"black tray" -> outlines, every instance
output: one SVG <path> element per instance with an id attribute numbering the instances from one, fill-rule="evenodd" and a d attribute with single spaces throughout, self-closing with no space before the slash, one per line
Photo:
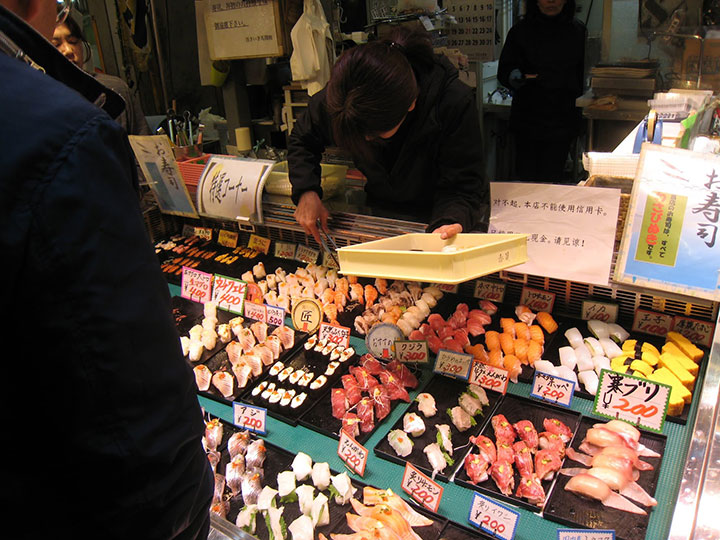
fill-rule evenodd
<path id="1" fill-rule="evenodd" d="M 535 427 L 538 434 L 544 431 L 543 422 L 544 418 L 558 418 L 575 434 L 581 418 L 581 414 L 562 407 L 552 405 L 509 394 L 506 394 L 492 415 L 503 414 L 512 425 L 521 420 L 530 420 Z M 520 476 L 514 464 L 515 486 L 512 496 L 506 496 L 498 489 L 493 479 L 489 478 L 483 483 L 476 485 L 471 482 L 461 463 L 455 475 L 454 480 L 457 484 L 538 513 L 542 508 L 514 495 L 520 480 Z M 495 442 L 494 431 L 490 421 L 485 424 L 482 434 Z M 546 495 L 546 502 L 558 474 L 556 473 L 552 480 L 542 482 Z M 465 454 L 461 460 L 464 462 Z M 564 463 L 568 462 L 566 457 Z"/>
<path id="2" fill-rule="evenodd" d="M 178 296 L 171 297 L 171 306 L 176 327 L 180 336 L 187 335 L 190 329 L 195 325 L 200 323 L 203 317 L 203 304 Z"/>
<path id="3" fill-rule="evenodd" d="M 615 530 L 617 540 L 641 540 L 645 538 L 648 524 L 652 510 L 647 508 L 648 514 L 644 516 L 606 507 L 600 502 L 581 497 L 563 489 L 571 477 L 559 475 L 545 506 L 544 515 L 549 519 L 569 526 L 596 529 L 611 529 Z M 651 495 L 655 494 L 659 477 L 661 458 L 648 458 L 644 457 L 640 459 L 653 465 L 654 469 L 647 471 L 641 471 L 637 483 Z M 667 438 L 663 435 L 642 431 L 640 442 L 658 453 L 663 454 Z M 590 417 L 583 417 L 571 446 L 577 450 L 585 436 L 586 431 L 594 424 L 606 422 Z M 566 457 L 563 467 L 583 467 L 585 466 Z M 634 503 L 641 507 L 640 503 Z"/>
<path id="4" fill-rule="evenodd" d="M 481 530 L 463 526 L 452 521 L 448 521 L 448 522 L 440 537 L 443 540 L 464 540 L 468 538 L 491 539 L 495 537 L 486 534 Z"/>
<path id="5" fill-rule="evenodd" d="M 435 478 L 447 482 L 452 472 L 458 464 L 458 460 L 466 454 L 465 450 L 469 442 L 470 437 L 478 434 L 492 415 L 494 410 L 501 399 L 503 395 L 490 391 L 486 392 L 490 404 L 484 408 L 482 416 L 478 415 L 475 419 L 478 424 L 461 433 L 453 424 L 446 410 L 457 405 L 459 396 L 468 386 L 467 381 L 453 379 L 436 374 L 422 391 L 431 394 L 435 398 L 437 411 L 435 416 L 427 418 L 418 410 L 418 403 L 414 400 L 406 413 L 414 412 L 424 420 L 426 427 L 424 434 L 419 437 L 407 436 L 414 442 L 412 451 L 408 456 L 400 457 L 392 448 L 387 437 L 387 433 L 394 429 L 403 429 L 403 421 L 402 417 L 388 430 L 386 434 L 377 444 L 374 450 L 377 455 L 384 459 L 404 466 L 407 461 L 429 476 L 433 473 L 423 449 L 429 444 L 436 442 L 437 430 L 435 426 L 439 424 L 446 424 L 450 426 L 451 438 L 454 449 L 453 457 L 455 464 L 446 468 L 442 473 L 438 473 Z"/>

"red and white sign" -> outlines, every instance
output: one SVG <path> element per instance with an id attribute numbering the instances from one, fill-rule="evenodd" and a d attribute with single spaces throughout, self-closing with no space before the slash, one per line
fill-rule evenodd
<path id="1" fill-rule="evenodd" d="M 367 462 L 368 450 L 359 443 L 343 429 L 341 429 L 337 453 L 351 471 L 361 476 L 364 476 L 365 469 Z"/>
<path id="2" fill-rule="evenodd" d="M 472 365 L 468 382 L 482 387 L 491 390 L 504 394 L 506 393 L 508 384 L 508 371 L 488 364 L 480 361 L 475 361 Z"/>
<path id="3" fill-rule="evenodd" d="M 681 316 L 675 316 L 673 320 L 672 330 L 679 333 L 693 343 L 710 348 L 715 330 L 715 324 L 710 322 Z"/>
<path id="4" fill-rule="evenodd" d="M 182 271 L 181 292 L 181 297 L 203 303 L 210 301 L 212 296 L 212 274 L 207 273 L 188 267 L 183 267 Z"/>
<path id="5" fill-rule="evenodd" d="M 334 343 L 338 346 L 347 347 L 349 346 L 350 332 L 351 332 L 350 328 L 337 325 L 333 325 L 328 323 L 321 323 L 318 337 L 319 341 L 326 341 L 329 343 Z"/>
<path id="6" fill-rule="evenodd" d="M 263 408 L 237 402 L 233 402 L 233 421 L 236 426 L 264 435 L 267 433 L 266 426 L 267 411 Z"/>
<path id="7" fill-rule="evenodd" d="M 475 284 L 474 295 L 475 298 L 483 299 L 495 302 L 502 302 L 505 294 L 506 283 L 483 280 L 477 280 Z"/>
<path id="8" fill-rule="evenodd" d="M 395 356 L 398 361 L 405 363 L 429 363 L 429 354 L 427 341 L 423 340 L 396 340 L 394 344 L 395 350 Z"/>
<path id="9" fill-rule="evenodd" d="M 672 316 L 641 309 L 638 309 L 635 314 L 632 329 L 633 332 L 639 332 L 664 337 L 672 329 L 674 321 Z"/>
<path id="10" fill-rule="evenodd" d="M 444 490 L 442 486 L 423 473 L 409 462 L 406 462 L 401 488 L 407 493 L 417 502 L 433 512 L 437 512 Z"/>
<path id="11" fill-rule="evenodd" d="M 543 290 L 526 287 L 523 287 L 521 297 L 520 304 L 525 305 L 536 312 L 541 311 L 552 312 L 556 295 L 554 293 Z"/>
<path id="12" fill-rule="evenodd" d="M 267 323 L 267 307 L 262 304 L 256 304 L 252 302 L 246 302 L 244 305 L 244 317 L 250 319 L 258 321 Z"/>
<path id="13" fill-rule="evenodd" d="M 216 274 L 214 278 L 214 284 L 212 296 L 212 300 L 218 307 L 239 315 L 244 315 L 243 307 L 245 298 L 247 291 L 247 283 L 243 281 L 228 277 Z"/>

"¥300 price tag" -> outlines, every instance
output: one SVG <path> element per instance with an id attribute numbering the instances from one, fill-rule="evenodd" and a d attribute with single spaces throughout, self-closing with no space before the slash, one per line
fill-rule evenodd
<path id="1" fill-rule="evenodd" d="M 658 336 L 665 337 L 672 328 L 673 322 L 673 317 L 669 315 L 638 309 L 635 314 L 632 329 L 633 332 L 640 332 Z"/>
<path id="2" fill-rule="evenodd" d="M 297 245 L 292 243 L 277 241 L 275 244 L 275 256 L 279 258 L 290 259 L 295 259 Z"/>
<path id="3" fill-rule="evenodd" d="M 600 374 L 600 379 L 593 407 L 593 413 L 606 418 L 624 420 L 635 425 L 661 434 L 666 415 L 668 402 L 671 390 L 670 386 L 630 375 L 610 371 L 603 369 Z"/>
<path id="4" fill-rule="evenodd" d="M 368 454 L 368 450 L 359 443 L 353 438 L 343 429 L 341 428 L 337 454 L 345 463 L 350 470 L 363 477 L 367 461 Z"/>
<path id="5" fill-rule="evenodd" d="M 210 301 L 212 297 L 212 274 L 205 273 L 189 267 L 183 267 L 182 271 L 181 292 L 181 297 L 203 303 Z"/>
<path id="6" fill-rule="evenodd" d="M 471 505 L 468 521 L 477 527 L 494 536 L 507 540 L 513 540 L 520 515 L 520 513 L 496 502 L 491 499 L 476 492 Z"/>
<path id="7" fill-rule="evenodd" d="M 437 512 L 443 494 L 444 488 L 420 471 L 410 463 L 406 462 L 401 488 L 407 493 L 416 501 L 428 509 L 433 512 Z"/>
<path id="8" fill-rule="evenodd" d="M 554 293 L 542 290 L 527 287 L 523 287 L 521 295 L 520 303 L 525 305 L 534 311 L 541 311 L 552 312 L 556 295 Z"/>
<path id="9" fill-rule="evenodd" d="M 243 281 L 216 274 L 214 278 L 214 285 L 213 289 L 212 300 L 218 307 L 239 315 L 244 315 L 243 309 L 244 301 L 247 291 L 247 283 Z"/>
<path id="10" fill-rule="evenodd" d="M 395 358 L 399 361 L 405 363 L 429 363 L 429 354 L 427 341 L 423 340 L 397 340 L 394 342 L 395 352 Z"/>
<path id="11" fill-rule="evenodd" d="M 251 233 L 248 243 L 248 247 L 254 249 L 267 255 L 269 251 L 271 243 L 271 239 L 252 234 Z"/>
<path id="12" fill-rule="evenodd" d="M 244 305 L 244 317 L 250 319 L 258 321 L 267 323 L 267 307 L 262 304 L 257 304 L 247 301 Z"/>
<path id="13" fill-rule="evenodd" d="M 298 245 L 295 255 L 296 260 L 306 263 L 306 264 L 311 263 L 315 264 L 317 262 L 320 252 L 317 250 L 308 246 L 302 245 Z"/>
<path id="14" fill-rule="evenodd" d="M 281 307 L 266 305 L 266 309 L 267 319 L 266 321 L 268 325 L 277 326 L 284 326 L 285 320 L 285 309 Z"/>
<path id="15" fill-rule="evenodd" d="M 570 407 L 573 396 L 575 384 L 574 381 L 554 376 L 543 372 L 535 371 L 532 389 L 530 396 L 559 405 Z"/>
<path id="16" fill-rule="evenodd" d="M 449 376 L 454 378 L 467 380 L 470 374 L 471 366 L 474 358 L 472 354 L 459 353 L 444 349 L 440 349 L 437 356 L 433 372 Z"/>
<path id="17" fill-rule="evenodd" d="M 477 280 L 475 284 L 474 295 L 475 298 L 483 299 L 495 302 L 502 302 L 505 292 L 505 283 L 482 280 Z"/>
<path id="18" fill-rule="evenodd" d="M 404 337 L 403 333 L 396 325 L 388 323 L 381 323 L 373 326 L 366 335 L 365 341 L 368 352 L 377 358 L 390 359 L 393 355 L 393 348 L 395 341 Z"/>
<path id="19" fill-rule="evenodd" d="M 266 421 L 267 413 L 266 409 L 238 402 L 233 402 L 233 412 L 234 424 L 239 427 L 245 429 L 264 435 L 267 433 L 266 428 Z"/>
<path id="20" fill-rule="evenodd" d="M 618 312 L 619 308 L 617 304 L 593 301 L 594 300 L 584 300 L 582 303 L 582 320 L 598 320 L 609 323 L 613 323 L 617 321 Z"/>
<path id="21" fill-rule="evenodd" d="M 349 346 L 350 328 L 326 323 L 321 323 L 318 338 L 321 341 L 326 341 L 329 343 L 334 343 L 338 346 L 347 347 Z"/>
<path id="22" fill-rule="evenodd" d="M 594 529 L 596 530 L 580 529 L 557 529 L 557 540 L 615 540 L 615 530 L 602 530 Z"/>
<path id="23" fill-rule="evenodd" d="M 672 330 L 679 333 L 695 344 L 701 345 L 709 348 L 711 344 L 715 329 L 715 324 L 710 322 L 695 319 L 681 316 L 675 316 L 673 322 Z"/>
<path id="24" fill-rule="evenodd" d="M 508 371 L 479 361 L 475 361 L 472 365 L 468 382 L 481 386 L 484 388 L 504 394 L 506 393 L 508 384 Z"/>

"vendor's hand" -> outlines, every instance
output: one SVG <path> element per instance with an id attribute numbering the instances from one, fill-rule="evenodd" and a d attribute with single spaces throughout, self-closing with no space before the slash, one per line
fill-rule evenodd
<path id="1" fill-rule="evenodd" d="M 317 225 L 319 220 L 323 230 L 328 231 L 328 223 L 329 213 L 322 203 L 318 194 L 314 191 L 307 191 L 301 195 L 294 216 L 296 220 L 303 228 L 306 234 L 311 234 L 319 245 L 322 243 Z"/>
<path id="2" fill-rule="evenodd" d="M 439 227 L 432 231 L 432 233 L 436 233 L 440 235 L 442 239 L 448 239 L 462 232 L 463 228 L 461 224 L 457 223 L 452 223 L 454 224 L 443 225 Z"/>

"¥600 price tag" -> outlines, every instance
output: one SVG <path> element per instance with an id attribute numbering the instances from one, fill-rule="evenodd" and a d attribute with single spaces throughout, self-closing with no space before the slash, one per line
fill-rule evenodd
<path id="1" fill-rule="evenodd" d="M 350 470 L 363 477 L 367 461 L 368 454 L 368 450 L 360 444 L 343 429 L 341 429 L 337 454 L 345 463 Z"/>
<path id="2" fill-rule="evenodd" d="M 474 356 L 470 354 L 460 353 L 444 349 L 440 349 L 438 353 L 434 368 L 434 372 L 449 376 L 454 378 L 467 380 L 469 376 Z"/>
<path id="3" fill-rule="evenodd" d="M 482 530 L 495 536 L 507 540 L 513 540 L 520 515 L 518 512 L 496 502 L 491 499 L 476 492 L 471 505 L 468 520 L 471 523 Z"/>
<path id="4" fill-rule="evenodd" d="M 239 315 L 244 315 L 243 307 L 245 298 L 247 291 L 247 283 L 243 281 L 216 274 L 214 278 L 214 284 L 212 296 L 212 300 L 218 307 Z"/>
<path id="5" fill-rule="evenodd" d="M 182 271 L 181 292 L 181 297 L 203 303 L 210 301 L 212 294 L 212 274 L 205 273 L 189 267 L 183 267 Z"/>
<path id="6" fill-rule="evenodd" d="M 603 369 L 600 374 L 600 379 L 593 407 L 593 412 L 600 416 L 611 419 L 620 419 L 649 430 L 661 433 L 666 415 L 671 388 L 667 385 L 642 378 Z"/>
<path id="7" fill-rule="evenodd" d="M 520 303 L 525 305 L 534 311 L 541 311 L 552 312 L 556 295 L 554 293 L 542 290 L 525 287 L 523 286 Z"/>
<path id="8" fill-rule="evenodd" d="M 275 256 L 279 258 L 290 259 L 295 259 L 297 245 L 292 243 L 277 241 L 275 244 Z"/>
<path id="9" fill-rule="evenodd" d="M 640 332 L 658 336 L 665 337 L 672 328 L 673 322 L 673 317 L 669 315 L 638 309 L 635 314 L 632 329 L 633 332 Z"/>
<path id="10" fill-rule="evenodd" d="M 234 424 L 239 427 L 245 429 L 264 435 L 267 433 L 266 428 L 266 421 L 267 413 L 266 409 L 238 402 L 233 402 L 233 414 Z"/>
<path id="11" fill-rule="evenodd" d="M 601 530 L 597 529 L 593 530 L 583 529 L 557 529 L 557 540 L 615 540 L 615 530 Z"/>
<path id="12" fill-rule="evenodd" d="M 619 308 L 617 304 L 608 303 L 589 300 L 584 300 L 582 303 L 582 320 L 598 320 L 609 323 L 614 323 L 617 319 Z"/>
<path id="13" fill-rule="evenodd" d="M 508 384 L 508 371 L 479 361 L 473 362 L 468 381 L 472 384 L 478 385 L 484 388 L 504 394 L 506 393 Z"/>
<path id="14" fill-rule="evenodd" d="M 366 335 L 365 341 L 368 352 L 377 358 L 390 359 L 393 355 L 393 348 L 395 341 L 404 337 L 402 332 L 396 325 L 388 323 L 381 323 L 373 326 Z"/>
<path id="15" fill-rule="evenodd" d="M 285 309 L 281 307 L 266 305 L 266 309 L 267 319 L 266 321 L 268 325 L 279 326 L 284 326 L 285 316 Z"/>
<path id="16" fill-rule="evenodd" d="M 428 346 L 427 341 L 399 340 L 394 341 L 395 353 L 395 358 L 399 361 L 405 363 L 428 363 L 429 359 Z"/>
<path id="17" fill-rule="evenodd" d="M 574 381 L 558 377 L 542 372 L 536 371 L 534 376 L 533 385 L 530 395 L 536 398 L 566 407 L 570 407 L 573 396 L 575 384 Z"/>
<path id="18" fill-rule="evenodd" d="M 474 295 L 475 298 L 483 299 L 495 302 L 502 302 L 505 292 L 505 283 L 496 282 L 484 280 L 477 280 L 475 284 Z"/>
<path id="19" fill-rule="evenodd" d="M 267 322 L 267 309 L 265 305 L 261 304 L 257 304 L 248 301 L 244 305 L 244 317 L 250 319 L 262 322 Z"/>
<path id="20" fill-rule="evenodd" d="M 444 488 L 424 474 L 410 463 L 406 462 L 401 488 L 419 503 L 433 512 L 437 512 L 442 496 Z"/>
<path id="21" fill-rule="evenodd" d="M 695 319 L 681 316 L 675 316 L 673 322 L 672 330 L 679 333 L 695 344 L 701 345 L 709 348 L 711 344 L 715 329 L 715 324 L 710 322 Z"/>

